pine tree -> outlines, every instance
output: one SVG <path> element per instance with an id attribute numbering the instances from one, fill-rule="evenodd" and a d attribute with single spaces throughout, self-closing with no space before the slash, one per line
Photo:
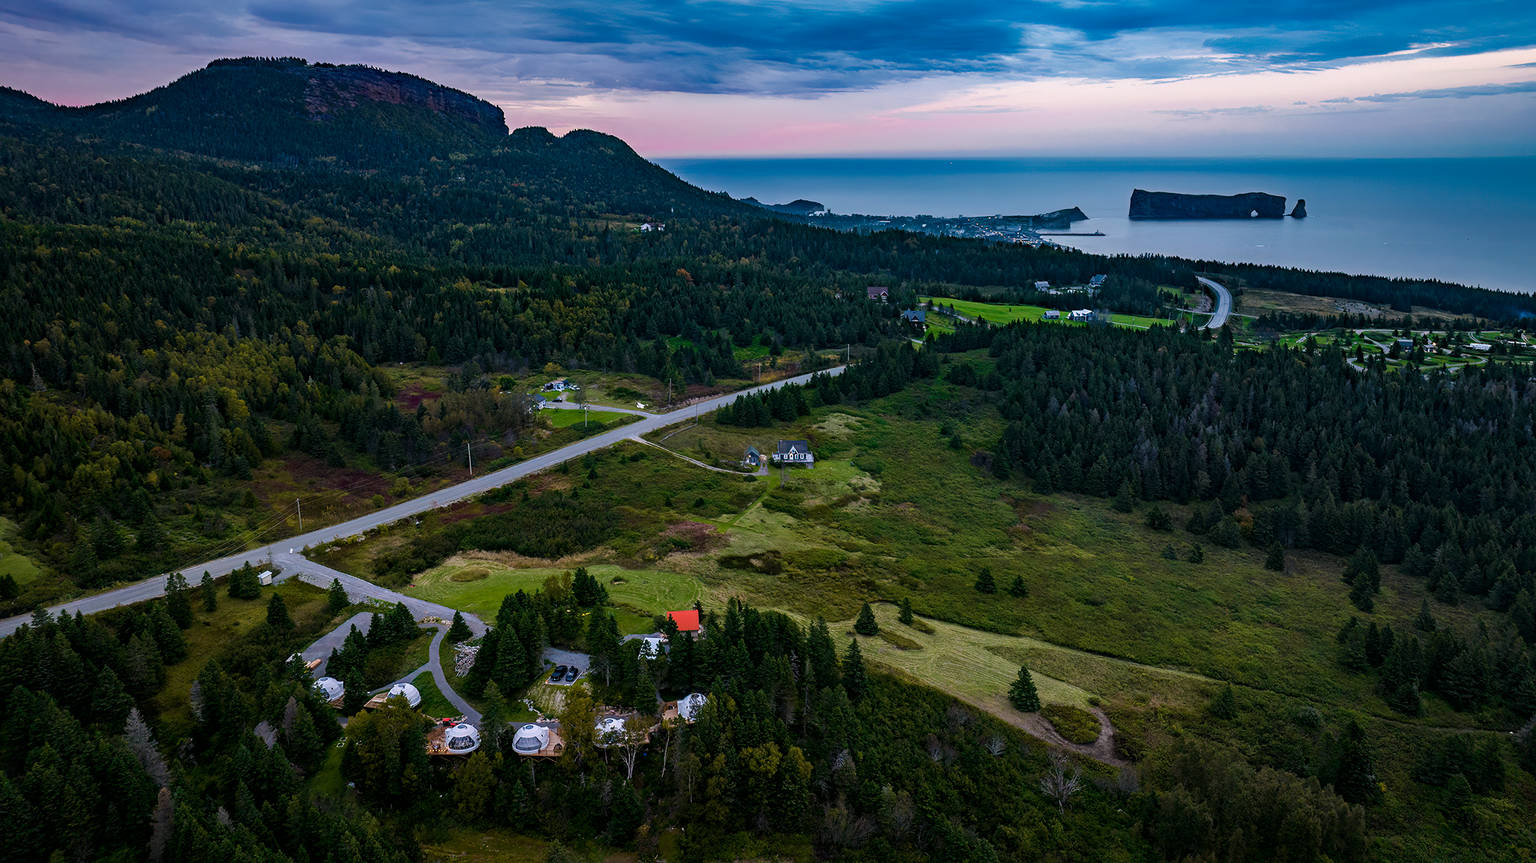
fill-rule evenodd
<path id="1" fill-rule="evenodd" d="M 360 670 L 352 670 L 343 681 L 344 688 L 342 712 L 348 716 L 358 714 L 370 697 Z"/>
<path id="2" fill-rule="evenodd" d="M 1440 579 L 1434 591 L 1435 598 L 1442 603 L 1453 606 L 1458 604 L 1461 590 L 1458 578 L 1454 572 L 1446 572 Z"/>
<path id="3" fill-rule="evenodd" d="M 867 673 L 862 660 L 862 656 L 856 639 L 850 641 L 850 645 L 844 656 L 842 666 L 842 673 L 843 685 L 850 700 L 855 702 L 859 701 L 867 690 Z"/>
<path id="4" fill-rule="evenodd" d="M 1010 584 L 1007 592 L 1012 596 L 1018 598 L 1023 598 L 1029 596 L 1029 589 L 1023 580 L 1021 575 L 1016 575 Z"/>
<path id="5" fill-rule="evenodd" d="M 121 681 L 109 666 L 103 666 L 97 675 L 92 693 L 91 712 L 96 722 L 113 729 L 121 726 L 128 714 L 134 707 L 133 699 L 127 693 Z"/>
<path id="6" fill-rule="evenodd" d="M 873 614 L 870 604 L 866 602 L 861 608 L 854 625 L 854 630 L 857 634 L 869 637 L 879 634 L 879 626 Z"/>
<path id="7" fill-rule="evenodd" d="M 1280 543 L 1276 542 L 1271 544 L 1267 552 L 1265 563 L 1265 568 L 1272 571 L 1281 572 L 1285 571 L 1285 556 L 1283 547 Z"/>
<path id="8" fill-rule="evenodd" d="M 327 606 L 329 615 L 334 616 L 346 610 L 351 604 L 345 589 L 338 578 L 334 578 L 328 589 Z"/>
<path id="9" fill-rule="evenodd" d="M 1382 794 L 1374 764 L 1374 758 L 1367 744 L 1365 732 L 1356 720 L 1350 719 L 1337 743 L 1332 776 L 1335 791 L 1348 802 L 1360 804 L 1372 804 L 1380 801 Z"/>
<path id="10" fill-rule="evenodd" d="M 992 573 L 989 567 L 981 567 L 978 573 L 975 583 L 975 590 L 984 594 L 995 594 L 997 589 Z"/>
<path id="11" fill-rule="evenodd" d="M 1427 599 L 1421 601 L 1421 608 L 1415 620 L 1415 628 L 1422 632 L 1431 633 L 1437 630 L 1437 623 L 1431 612 Z"/>
<path id="12" fill-rule="evenodd" d="M 281 595 L 274 593 L 268 603 L 266 619 L 268 625 L 274 629 L 283 632 L 290 632 L 296 627 L 286 607 L 286 604 Z"/>
<path id="13" fill-rule="evenodd" d="M 1016 679 L 1010 686 L 1008 697 L 1011 704 L 1021 712 L 1037 712 L 1042 708 L 1036 687 L 1027 666 L 1021 666 Z"/>
<path id="14" fill-rule="evenodd" d="M 900 602 L 898 620 L 902 625 L 911 626 L 914 622 L 914 616 L 910 599 L 904 596 Z"/>
<path id="15" fill-rule="evenodd" d="M 480 724 L 480 729 L 482 736 L 482 749 L 492 756 L 500 749 L 501 735 L 506 726 L 504 701 L 499 687 L 492 681 L 486 685 L 483 697 L 484 709 Z"/>
<path id="16" fill-rule="evenodd" d="M 1229 682 L 1213 697 L 1208 709 L 1209 714 L 1218 719 L 1229 720 L 1236 717 L 1238 711 L 1233 687 Z"/>
<path id="17" fill-rule="evenodd" d="M 210 613 L 216 611 L 218 602 L 216 585 L 210 573 L 205 571 L 200 582 L 200 588 L 202 595 L 204 610 Z"/>
<path id="18" fill-rule="evenodd" d="M 192 623 L 192 610 L 188 592 L 188 584 L 184 576 L 178 572 L 174 572 L 167 575 L 165 587 L 165 600 L 168 612 L 178 627 L 184 630 L 190 627 Z"/>
<path id="19" fill-rule="evenodd" d="M 1189 562 L 1195 564 L 1203 564 L 1205 557 L 1203 547 L 1197 543 L 1192 546 L 1188 559 Z"/>
<path id="20" fill-rule="evenodd" d="M 1156 531 L 1165 532 L 1172 529 L 1172 520 L 1168 512 L 1158 505 L 1154 504 L 1146 510 L 1145 523 L 1148 528 Z"/>
<path id="21" fill-rule="evenodd" d="M 472 633 L 467 623 L 460 612 L 456 611 L 455 612 L 451 625 L 446 635 L 447 640 L 453 643 L 459 643 L 471 637 Z"/>
<path id="22" fill-rule="evenodd" d="M 1161 554 L 1161 555 L 1165 560 L 1174 561 L 1178 560 L 1178 552 L 1172 544 L 1165 545 L 1165 547 Z"/>
<path id="23" fill-rule="evenodd" d="M 175 664 L 186 657 L 188 651 L 185 639 L 180 629 L 171 618 L 163 602 L 154 602 L 149 613 L 150 632 L 165 664 Z"/>
<path id="24" fill-rule="evenodd" d="M 1135 498 L 1130 484 L 1128 480 L 1121 483 L 1113 499 L 1112 505 L 1115 510 L 1122 513 L 1129 513 L 1134 510 Z"/>

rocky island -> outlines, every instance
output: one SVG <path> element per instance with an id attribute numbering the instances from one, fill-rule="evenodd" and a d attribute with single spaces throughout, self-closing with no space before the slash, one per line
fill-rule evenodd
<path id="1" fill-rule="evenodd" d="M 1129 219 L 1136 220 L 1176 219 L 1235 219 L 1262 218 L 1279 219 L 1285 216 L 1286 197 L 1259 192 L 1253 192 L 1234 195 L 1188 194 L 1165 192 L 1151 192 L 1136 188 L 1130 198 Z M 1304 202 L 1299 202 L 1297 210 L 1300 218 L 1305 216 Z"/>

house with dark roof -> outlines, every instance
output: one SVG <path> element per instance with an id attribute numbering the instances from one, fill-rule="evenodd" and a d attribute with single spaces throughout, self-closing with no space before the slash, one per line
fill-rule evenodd
<path id="1" fill-rule="evenodd" d="M 809 467 L 814 465 L 814 457 L 806 440 L 780 440 L 772 457 L 772 462 L 780 466 L 803 465 Z"/>
<path id="2" fill-rule="evenodd" d="M 925 325 L 926 321 L 926 310 L 905 310 L 901 312 L 901 317 L 904 322 Z"/>
<path id="3" fill-rule="evenodd" d="M 756 447 L 748 445 L 742 463 L 745 466 L 752 469 L 760 468 L 763 464 L 763 457 Z"/>
<path id="4" fill-rule="evenodd" d="M 879 300 L 882 302 L 887 302 L 889 298 L 889 288 L 885 286 L 867 286 L 867 297 L 871 300 Z"/>
<path id="5" fill-rule="evenodd" d="M 1102 288 L 1107 278 L 1107 276 L 1103 274 L 1096 274 L 1091 277 L 1088 283 L 1088 286 L 1093 289 L 1097 289 Z"/>

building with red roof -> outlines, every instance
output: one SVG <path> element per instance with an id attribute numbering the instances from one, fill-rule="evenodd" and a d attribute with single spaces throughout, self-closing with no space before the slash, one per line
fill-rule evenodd
<path id="1" fill-rule="evenodd" d="M 679 632 L 697 632 L 701 629 L 699 612 L 695 609 L 668 612 L 668 617 L 674 622 Z"/>

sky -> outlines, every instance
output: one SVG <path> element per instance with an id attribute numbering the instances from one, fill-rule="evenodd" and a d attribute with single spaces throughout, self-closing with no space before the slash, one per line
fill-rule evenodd
<path id="1" fill-rule="evenodd" d="M 1431 156 L 1536 155 L 1536 2 L 1499 0 L 1149 0 L 1143 3 L 1084 0 L 660 0 L 656 2 L 492 0 L 215 0 L 0 0 L 0 83 L 61 104 L 79 105 L 129 96 L 159 86 L 223 56 L 293 56 L 406 71 L 475 94 L 504 108 L 511 127 L 591 128 L 619 135 L 649 158 L 750 155 Z"/>

